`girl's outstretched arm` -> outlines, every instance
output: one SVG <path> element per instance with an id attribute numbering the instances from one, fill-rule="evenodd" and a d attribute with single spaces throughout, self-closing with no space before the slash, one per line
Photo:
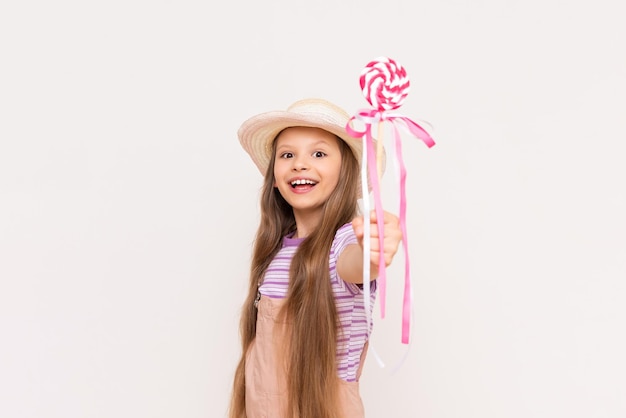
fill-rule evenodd
<path id="1" fill-rule="evenodd" d="M 351 245 L 345 248 L 338 258 L 337 265 L 337 271 L 339 275 L 344 281 L 354 283 L 363 283 L 363 260 L 364 218 L 360 216 L 352 219 L 352 226 L 358 241 L 358 245 Z M 383 216 L 384 228 L 384 237 L 382 250 L 386 266 L 390 265 L 397 251 L 402 238 L 402 233 L 400 229 L 398 216 L 385 211 Z M 369 220 L 370 224 L 370 258 L 371 262 L 370 273 L 370 279 L 373 280 L 377 278 L 379 266 L 380 249 L 376 215 L 375 211 L 371 211 Z"/>

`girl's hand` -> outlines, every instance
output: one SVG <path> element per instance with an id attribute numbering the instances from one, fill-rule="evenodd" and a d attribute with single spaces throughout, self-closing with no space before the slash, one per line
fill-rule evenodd
<path id="1" fill-rule="evenodd" d="M 397 251 L 402 238 L 402 233 L 399 224 L 399 218 L 395 215 L 389 212 L 384 211 L 383 222 L 384 231 L 383 248 L 380 247 L 376 213 L 373 209 L 370 213 L 370 257 L 372 267 L 379 268 L 380 251 L 382 251 L 384 255 L 385 266 L 389 266 L 393 259 Z M 353 229 L 358 240 L 359 245 L 363 248 L 364 230 L 364 218 L 362 216 L 352 219 L 352 225 Z"/>

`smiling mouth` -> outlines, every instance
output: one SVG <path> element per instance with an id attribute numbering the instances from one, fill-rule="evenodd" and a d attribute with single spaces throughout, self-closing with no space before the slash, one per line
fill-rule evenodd
<path id="1" fill-rule="evenodd" d="M 316 182 L 311 180 L 305 179 L 298 179 L 300 180 L 295 180 L 290 183 L 290 186 L 295 189 L 298 188 L 309 188 L 314 186 L 318 183 Z"/>

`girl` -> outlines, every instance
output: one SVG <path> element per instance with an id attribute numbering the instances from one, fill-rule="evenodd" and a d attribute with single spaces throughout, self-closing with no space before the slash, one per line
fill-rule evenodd
<path id="1" fill-rule="evenodd" d="M 348 135 L 345 130 L 349 117 L 345 111 L 326 101 L 309 99 L 296 102 L 285 111 L 263 113 L 245 121 L 238 132 L 241 144 L 265 177 L 261 195 L 261 219 L 254 244 L 248 297 L 244 304 L 241 321 L 242 356 L 236 371 L 230 409 L 230 418 L 355 418 L 365 416 L 358 386 L 372 324 L 367 324 L 363 291 L 362 263 L 363 217 L 357 216 L 357 200 L 360 196 L 359 162 L 361 157 L 361 140 Z M 390 263 L 397 250 L 401 236 L 397 217 L 387 212 L 381 221 L 372 212 L 369 223 L 384 222 L 384 246 L 380 250 L 376 225 L 371 226 L 371 263 L 372 281 L 378 269 L 379 250 L 384 252 L 386 265 Z M 373 305 L 376 284 L 374 280 L 371 284 Z"/>

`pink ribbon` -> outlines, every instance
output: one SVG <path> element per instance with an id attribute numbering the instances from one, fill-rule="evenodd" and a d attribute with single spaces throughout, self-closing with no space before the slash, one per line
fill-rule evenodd
<path id="1" fill-rule="evenodd" d="M 367 150 L 367 161 L 369 169 L 369 178 L 372 190 L 377 220 L 382 220 L 384 217 L 377 170 L 376 157 L 374 150 L 374 140 L 371 132 L 373 123 L 381 123 L 388 120 L 393 128 L 393 135 L 399 171 L 399 221 L 402 234 L 402 241 L 405 263 L 405 276 L 402 315 L 402 344 L 409 344 L 411 307 L 412 309 L 410 270 L 406 224 L 406 169 L 402 157 L 401 137 L 397 125 L 403 126 L 415 137 L 423 141 L 430 148 L 436 144 L 428 133 L 418 124 L 405 116 L 375 109 L 360 109 L 355 116 L 351 117 L 346 126 L 346 130 L 352 137 L 363 137 Z M 386 269 L 383 252 L 381 249 L 379 260 L 378 288 L 380 295 L 381 318 L 385 317 L 386 281 Z M 383 249 L 384 239 L 384 222 L 377 222 L 379 241 L 379 248 Z M 365 129 L 361 131 L 352 128 L 351 123 L 355 118 L 365 123 Z M 366 177 L 362 179 L 363 183 L 367 181 Z"/>

